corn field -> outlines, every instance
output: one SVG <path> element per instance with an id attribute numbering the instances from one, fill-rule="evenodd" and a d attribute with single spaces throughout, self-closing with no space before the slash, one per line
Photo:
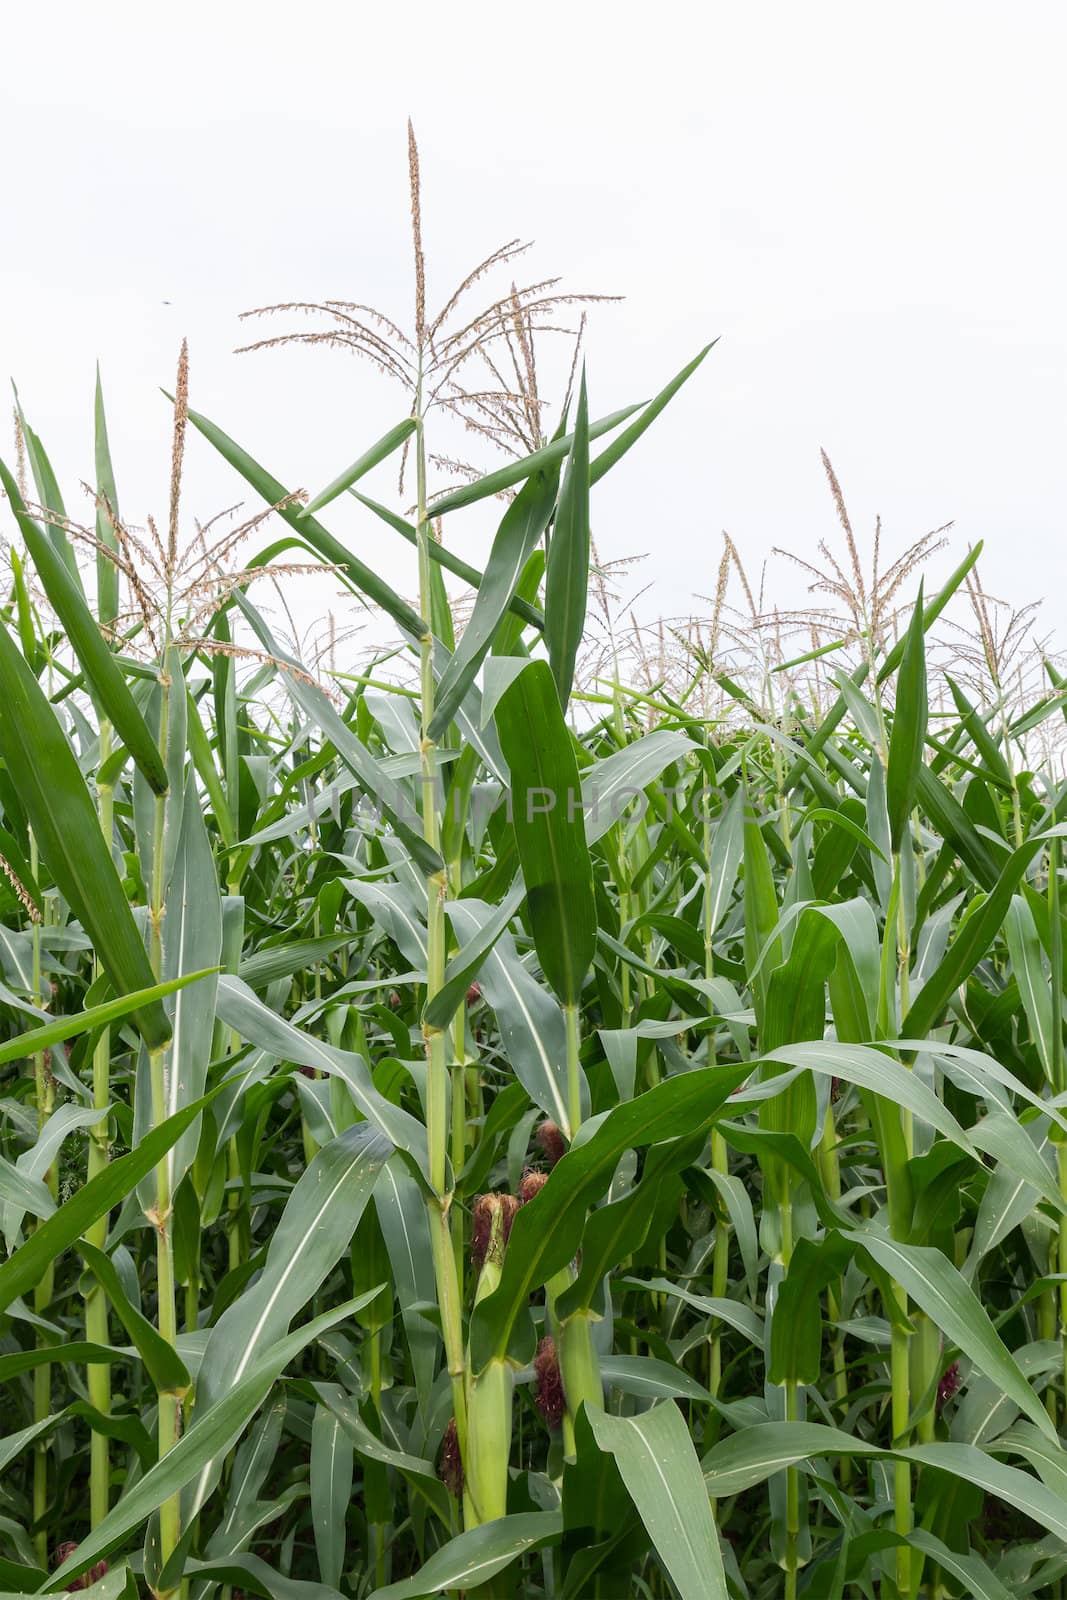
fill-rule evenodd
<path id="1" fill-rule="evenodd" d="M 4 1593 L 288 1600 L 415 1600 L 424 1596 L 718 1600 L 1067 1594 L 1067 1104 L 1061 745 L 1067 688 L 1053 660 L 1026 669 L 977 579 L 977 549 L 925 589 L 932 536 L 865 580 L 842 496 L 827 462 L 847 553 L 806 574 L 839 608 L 768 614 L 728 541 L 709 619 L 660 628 L 654 649 L 616 624 L 592 538 L 590 500 L 685 383 L 713 381 L 704 350 L 651 401 L 593 418 L 578 364 L 557 430 L 545 432 L 532 347 L 576 298 L 534 283 L 471 315 L 456 306 L 511 247 L 481 265 L 435 319 L 427 309 L 412 141 L 417 293 L 411 333 L 349 302 L 289 307 L 327 320 L 288 338 L 347 345 L 406 391 L 403 418 L 310 501 L 190 405 L 184 352 L 173 401 L 173 467 L 166 520 L 140 528 L 122 518 L 99 383 L 92 525 L 71 518 L 43 443 L 19 410 L 16 459 L 0 468 L 12 543 L 0 638 L 0 1219 L 0 1584 Z M 396 642 L 351 671 L 303 658 L 257 598 L 323 568 Z M 217 451 L 257 508 L 242 523 L 188 527 L 181 502 L 184 458 Z M 434 455 L 435 420 L 450 413 L 505 457 L 489 472 Z M 413 602 L 386 584 L 368 550 L 397 537 L 411 545 Z M 484 571 L 462 558 L 466 512 L 503 507 Z M 392 511 L 356 486 L 389 461 L 413 509 Z M 368 532 L 360 555 L 321 522 L 356 497 Z M 978 619 L 968 645 L 941 640 L 961 603 Z"/>

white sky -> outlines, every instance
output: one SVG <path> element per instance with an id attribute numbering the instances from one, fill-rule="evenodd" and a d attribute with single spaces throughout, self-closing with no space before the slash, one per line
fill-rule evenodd
<path id="1" fill-rule="evenodd" d="M 642 444 L 596 493 L 593 528 L 605 558 L 646 552 L 655 610 L 679 612 L 713 589 L 724 526 L 756 569 L 773 544 L 808 554 L 836 528 L 818 457 L 827 447 L 859 529 L 881 514 L 892 546 L 955 518 L 954 550 L 984 538 L 986 586 L 1018 604 L 1043 596 L 1042 629 L 1067 639 L 1067 368 L 1064 57 L 1067 11 L 1057 0 L 855 3 L 615 4 L 545 0 L 527 8 L 467 1 L 386 8 L 312 0 L 146 6 L 118 0 L 4 7 L 1 377 L 11 374 L 79 515 L 78 478 L 90 476 L 93 365 L 101 359 L 122 511 L 134 522 L 165 507 L 169 417 L 157 385 L 171 385 L 180 336 L 191 339 L 193 401 L 290 485 L 316 490 L 404 413 L 403 397 L 354 358 L 318 350 L 235 358 L 239 310 L 277 299 L 333 297 L 371 301 L 406 322 L 410 295 L 404 119 L 412 113 L 421 145 L 430 300 L 443 300 L 472 263 L 515 234 L 535 239 L 531 275 L 563 274 L 569 286 L 625 293 L 624 304 L 594 311 L 587 350 L 594 413 L 648 396 L 714 334 L 722 344 Z M 353 505 L 323 519 L 410 594 L 416 586 L 410 551 Z M 190 442 L 186 508 L 204 518 L 242 494 L 237 481 L 197 438 Z M 447 537 L 472 561 L 485 554 L 485 520 L 452 518 Z M 803 585 L 780 566 L 772 590 L 785 605 L 804 602 Z M 367 484 L 384 499 L 395 493 L 388 467 Z"/>

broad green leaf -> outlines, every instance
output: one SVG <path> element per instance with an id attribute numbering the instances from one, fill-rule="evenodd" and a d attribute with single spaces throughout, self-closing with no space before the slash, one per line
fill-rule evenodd
<path id="1" fill-rule="evenodd" d="M 590 484 L 588 410 L 584 368 L 580 384 L 573 440 L 567 462 L 547 554 L 545 584 L 545 637 L 552 674 L 563 710 L 567 708 L 573 685 L 576 663 L 585 628 L 590 552 L 589 499 Z"/>
<path id="2" fill-rule="evenodd" d="M 590 472 L 590 483 L 595 483 L 621 459 L 643 434 L 688 379 L 697 369 L 718 340 L 708 343 L 640 412 L 636 419 L 607 447 L 592 462 Z M 591 437 L 596 435 L 591 429 Z"/>
<path id="3" fill-rule="evenodd" d="M 343 1391 L 339 1385 L 316 1383 L 315 1392 L 330 1416 L 339 1424 L 351 1445 L 362 1458 L 394 1470 L 413 1488 L 417 1490 L 443 1522 L 449 1520 L 448 1495 L 432 1463 L 397 1449 L 380 1439 L 362 1419 L 352 1398 Z"/>
<path id="4" fill-rule="evenodd" d="M 563 435 L 529 455 L 449 492 L 432 502 L 430 512 L 435 518 L 488 497 L 497 495 L 530 477 L 534 472 L 556 466 L 564 460 L 572 450 L 577 428 L 574 434 Z M 588 426 L 588 440 L 595 439 L 613 430 L 640 410 L 641 406 L 628 406 Z"/>
<path id="5" fill-rule="evenodd" d="M 343 1600 L 342 1592 L 326 1584 L 293 1578 L 271 1566 L 267 1561 L 252 1553 L 241 1551 L 210 1557 L 206 1560 L 188 1559 L 183 1567 L 186 1576 L 261 1596 L 266 1600 Z M 287 1508 L 283 1502 L 278 1507 L 279 1514 Z"/>
<path id="6" fill-rule="evenodd" d="M 562 1518 L 559 1512 L 522 1512 L 489 1522 L 459 1535 L 433 1553 L 414 1577 L 373 1590 L 370 1600 L 422 1600 L 458 1589 L 471 1591 L 489 1581 L 524 1554 L 557 1541 L 562 1531 Z"/>
<path id="7" fill-rule="evenodd" d="M 504 1358 L 518 1313 L 527 1304 L 530 1292 L 571 1260 L 579 1247 L 587 1209 L 606 1190 L 617 1162 L 624 1151 L 695 1133 L 700 1127 L 710 1127 L 730 1095 L 752 1072 L 749 1064 L 731 1067 L 698 1069 L 663 1081 L 655 1088 L 582 1126 L 580 1139 L 554 1168 L 541 1192 L 519 1211 L 514 1223 L 498 1289 L 476 1307 L 470 1328 L 473 1369 L 479 1371 L 494 1355 Z"/>
<path id="8" fill-rule="evenodd" d="M 536 1104 L 569 1135 L 571 1127 L 567 1103 L 565 1067 L 566 1045 L 565 1022 L 559 1006 L 519 960 L 512 936 L 505 930 L 498 909 L 473 898 L 448 903 L 445 907 L 454 929 L 466 947 L 491 939 L 478 973 L 483 996 L 494 1011 L 510 1068 Z"/>
<path id="9" fill-rule="evenodd" d="M 502 901 L 481 924 L 448 963 L 443 983 L 425 1009 L 424 1021 L 431 1026 L 440 1027 L 447 1026 L 490 953 L 521 905 L 525 890 L 522 882 L 517 882 Z M 462 904 L 477 917 L 479 902 L 467 901 Z M 446 903 L 446 914 L 451 915 L 454 907 Z"/>
<path id="10" fill-rule="evenodd" d="M 1048 840 L 1067 834 L 1067 825 L 1061 824 L 1027 841 L 1012 853 L 1005 864 L 994 889 L 966 918 L 936 970 L 924 985 L 901 1024 L 901 1033 L 910 1037 L 922 1037 L 936 1024 L 953 993 L 965 982 L 989 948 L 1003 924 L 1014 892 L 1031 862 Z"/>
<path id="11" fill-rule="evenodd" d="M 189 772 L 177 856 L 166 899 L 162 935 L 162 979 L 172 982 L 182 977 L 187 969 L 217 969 L 222 957 L 222 910 L 213 852 L 201 811 L 194 776 Z M 167 1007 L 171 1019 L 172 1037 L 167 1058 L 166 1112 L 169 1117 L 205 1091 L 215 1020 L 216 978 L 213 974 L 198 985 L 176 990 Z M 199 1125 L 193 1124 L 167 1155 L 172 1195 L 195 1158 L 199 1137 Z"/>
<path id="12" fill-rule="evenodd" d="M 302 520 L 323 508 L 401 446 L 415 430 L 418 424 L 414 417 L 409 417 L 390 430 L 316 496 L 310 502 L 299 514 Z"/>
<path id="13" fill-rule="evenodd" d="M 52 1195 L 41 1179 L 29 1176 L 15 1165 L 0 1156 L 0 1199 L 6 1204 L 39 1218 L 45 1218 L 54 1214 L 56 1207 Z"/>
<path id="14" fill-rule="evenodd" d="M 972 1552 L 962 1553 L 951 1548 L 926 1529 L 916 1528 L 908 1536 L 908 1543 L 929 1557 L 964 1586 L 964 1590 L 971 1600 L 1010 1600 L 1013 1592 L 1000 1580 L 986 1562 Z"/>
<path id="15" fill-rule="evenodd" d="M 1012 968 L 1037 1052 L 1046 1075 L 1051 1081 L 1053 1049 L 1053 1008 L 1049 977 L 1045 972 L 1040 942 L 1032 911 L 1024 896 L 1013 895 L 1005 919 L 1005 932 Z"/>
<path id="16" fill-rule="evenodd" d="M 462 559 L 444 543 L 436 540 L 430 540 L 429 555 L 432 562 L 459 577 L 471 588 L 479 589 L 484 575 L 481 570 Z M 409 521 L 352 488 L 349 492 L 363 505 L 396 531 L 412 546 L 418 546 L 417 530 Z M 508 612 L 520 621 L 543 632 L 544 620 L 543 613 L 527 600 L 515 594 L 508 603 Z"/>
<path id="17" fill-rule="evenodd" d="M 219 1092 L 221 1085 L 150 1131 L 131 1152 L 113 1161 L 58 1208 L 7 1261 L 0 1264 L 0 1310 L 4 1310 L 17 1298 L 33 1288 L 52 1263 L 96 1222 L 135 1189 L 140 1179 L 152 1169 Z"/>
<path id="18" fill-rule="evenodd" d="M 688 1429 L 680 1411 L 671 1401 L 632 1417 L 616 1417 L 602 1412 L 588 1418 L 598 1445 L 613 1456 L 631 1498 L 658 1555 L 683 1600 L 727 1600 L 728 1592 L 724 1567 L 708 1493 Z"/>
<path id="19" fill-rule="evenodd" d="M 0 478 L 49 601 L 55 611 L 97 701 L 154 791 L 163 795 L 168 787 L 168 776 L 158 748 L 136 704 L 120 668 L 67 565 L 51 541 L 26 510 L 15 480 L 0 460 Z"/>
<path id="20" fill-rule="evenodd" d="M 496 725 L 511 774 L 512 823 L 518 848 L 535 945 L 546 977 L 563 1006 L 577 1005 L 595 949 L 596 913 L 591 865 L 581 809 L 582 795 L 576 757 L 548 665 L 534 661 L 519 674 L 496 706 Z"/>
<path id="21" fill-rule="evenodd" d="M 282 665 L 285 687 L 294 704 L 320 728 L 333 745 L 342 761 L 352 770 L 368 796 L 372 798 L 388 818 L 413 857 L 428 872 L 438 870 L 441 864 L 438 856 L 411 824 L 416 817 L 407 795 L 386 773 L 360 740 L 344 722 L 325 692 L 314 683 L 300 663 L 279 648 L 263 619 L 244 597 L 237 592 L 235 601 L 267 651 Z"/>
<path id="22" fill-rule="evenodd" d="M 798 1241 L 791 1256 L 785 1278 L 778 1292 L 772 1320 L 768 1377 L 772 1383 L 817 1383 L 820 1374 L 822 1351 L 822 1314 L 820 1296 L 827 1286 L 842 1274 L 852 1255 L 852 1248 L 839 1234 L 830 1233 L 820 1240 L 805 1238 Z"/>
<path id="23" fill-rule="evenodd" d="M 391 1148 L 387 1140 L 366 1124 L 355 1124 L 319 1151 L 291 1194 L 270 1242 L 263 1272 L 225 1311 L 212 1329 L 197 1376 L 197 1404 L 190 1431 L 197 1431 L 204 1406 L 208 1416 L 217 1402 L 251 1373 L 266 1351 L 286 1336 L 291 1324 L 345 1252 Z M 203 1461 L 191 1493 L 189 1515 L 197 1513 L 216 1480 L 219 1463 L 212 1459 Z M 361 1298 L 367 1304 L 374 1294 Z"/>
<path id="24" fill-rule="evenodd" d="M 603 836 L 621 817 L 630 803 L 640 799 L 645 788 L 670 765 L 683 759 L 694 746 L 693 741 L 684 734 L 671 729 L 656 729 L 596 762 L 582 773 L 582 791 L 587 843 L 591 845 Z"/>
<path id="25" fill-rule="evenodd" d="M 677 1140 L 649 1152 L 641 1181 L 619 1200 L 598 1207 L 588 1221 L 583 1235 L 581 1267 L 574 1282 L 557 1300 L 558 1315 L 564 1319 L 581 1309 L 591 1308 L 599 1294 L 602 1280 L 612 1268 L 638 1250 L 645 1240 L 657 1206 L 673 1175 L 699 1155 L 705 1137 L 699 1133 L 694 1141 Z"/>
<path id="26" fill-rule="evenodd" d="M 807 763 L 826 747 L 845 716 L 847 708 L 844 696 L 839 696 L 814 733 L 806 739 L 804 755 L 795 760 L 783 779 L 782 786 L 787 791 L 793 790 L 804 776 Z M 983 546 L 980 540 L 968 552 L 934 598 L 926 606 L 923 613 L 923 628 L 926 633 L 945 609 L 979 559 Z M 879 684 L 892 675 L 902 661 L 908 635 L 904 634 L 887 653 L 875 676 Z M 859 685 L 867 678 L 869 664 L 863 661 L 852 674 L 852 682 Z"/>
<path id="27" fill-rule="evenodd" d="M 427 1209 L 421 1189 L 400 1158 L 396 1154 L 386 1161 L 374 1192 L 374 1206 L 391 1265 L 394 1289 L 400 1312 L 421 1405 L 427 1406 L 437 1367 L 437 1334 L 420 1310 L 434 1300 L 436 1291 Z"/>
<path id="28" fill-rule="evenodd" d="M 190 973 L 108 1001 L 72 1016 L 58 1017 L 53 1021 L 0 1043 L 0 1064 L 20 1059 L 124 1018 L 139 1008 L 154 1001 L 164 999 L 179 989 L 212 976 L 212 972 L 205 970 Z"/>
<path id="29" fill-rule="evenodd" d="M 97 498 L 96 537 L 103 550 L 97 552 L 97 621 L 107 625 L 113 624 L 119 612 L 119 573 L 115 563 L 106 556 L 105 551 L 117 552 L 117 540 L 113 524 L 119 517 L 118 497 L 110 452 L 99 364 L 96 373 L 94 419 L 95 424 L 94 437 Z"/>
<path id="30" fill-rule="evenodd" d="M 126 996 L 155 987 L 155 976 L 100 828 L 96 811 L 72 750 L 51 706 L 4 625 L 0 625 L 0 753 L 15 785 L 53 877 L 85 929 L 117 990 Z M 150 1049 L 164 1045 L 170 1037 L 170 1028 L 159 999 L 139 1003 L 132 1016 Z"/>
<path id="31" fill-rule="evenodd" d="M 937 1442 L 895 1451 L 884 1449 L 832 1427 L 812 1422 L 769 1423 L 741 1430 L 713 1448 L 702 1460 L 707 1491 L 715 1498 L 738 1494 L 789 1466 L 824 1457 L 880 1458 L 906 1460 L 920 1466 L 929 1465 L 975 1484 L 1026 1513 L 1060 1539 L 1067 1539 L 1067 1512 L 1062 1497 L 1047 1488 L 1039 1479 L 995 1460 L 989 1453 L 970 1445 Z"/>
<path id="32" fill-rule="evenodd" d="M 354 1452 L 352 1444 L 337 1418 L 324 1407 L 316 1407 L 312 1420 L 310 1476 L 312 1523 L 320 1574 L 325 1583 L 335 1588 L 339 1586 L 345 1558 L 346 1540 L 346 1519 L 354 1472 Z"/>
<path id="33" fill-rule="evenodd" d="M 190 409 L 189 420 L 267 503 L 279 508 L 278 515 L 326 562 L 335 567 L 350 584 L 374 604 L 379 606 L 406 632 L 416 638 L 421 635 L 423 626 L 417 612 L 369 567 L 331 535 L 316 520 L 293 501 L 285 487 L 210 420 Z"/>
<path id="34" fill-rule="evenodd" d="M 906 1244 L 865 1230 L 843 1235 L 870 1254 L 879 1265 L 894 1278 L 939 1328 L 971 1359 L 981 1372 L 997 1382 L 1026 1415 L 1050 1437 L 1055 1438 L 1055 1430 L 1044 1408 L 991 1323 L 975 1293 L 939 1250 Z"/>
<path id="35" fill-rule="evenodd" d="M 195 1412 L 195 1423 L 163 1458 L 139 1479 L 51 1576 L 49 1592 L 64 1588 L 68 1581 L 111 1552 L 125 1534 L 145 1521 L 162 1503 L 185 1487 L 216 1457 L 230 1448 L 267 1396 L 285 1367 L 308 1345 L 373 1297 L 377 1289 L 355 1301 L 343 1303 L 309 1322 L 268 1349 L 259 1351 L 257 1362 L 250 1364 L 218 1400 Z"/>
<path id="36" fill-rule="evenodd" d="M 496 534 L 471 613 L 460 640 L 437 687 L 434 711 L 428 731 L 429 737 L 438 740 L 450 724 L 491 647 L 496 632 L 529 559 L 547 527 L 555 505 L 559 467 L 532 474 L 505 513 Z"/>
<path id="37" fill-rule="evenodd" d="M 265 1006 L 240 979 L 225 974 L 218 981 L 217 1010 L 219 1017 L 243 1038 L 273 1056 L 341 1078 L 362 1114 L 390 1143 L 412 1155 L 428 1182 L 428 1164 L 425 1129 L 416 1119 L 379 1093 L 364 1058 L 316 1039 L 289 1023 Z"/>
<path id="38" fill-rule="evenodd" d="M 141 1357 L 157 1391 L 182 1394 L 191 1386 L 189 1373 L 174 1348 L 128 1299 L 113 1263 L 108 1256 L 85 1239 L 76 1242 L 76 1248 L 90 1270 L 105 1290 L 110 1308 L 122 1324 Z"/>

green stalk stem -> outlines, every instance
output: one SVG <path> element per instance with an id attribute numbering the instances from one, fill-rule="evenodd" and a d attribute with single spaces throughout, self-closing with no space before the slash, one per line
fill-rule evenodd
<path id="1" fill-rule="evenodd" d="M 1050 842 L 1048 895 L 1050 930 L 1049 948 L 1051 975 L 1051 1045 L 1050 1076 L 1053 1095 L 1060 1096 L 1067 1088 L 1067 1064 L 1065 1060 L 1063 1025 L 1063 953 L 1060 882 L 1061 841 L 1057 838 Z M 1067 1409 L 1067 1276 L 1059 1286 L 1059 1321 L 1064 1363 L 1064 1404 Z M 1067 1275 L 1067 1218 L 1060 1216 L 1057 1237 L 1058 1271 Z M 1059 1187 L 1061 1195 L 1067 1202 L 1067 1144 L 1061 1141 L 1056 1144 Z M 1052 1387 L 1047 1392 L 1048 1406 L 1054 1422 L 1056 1402 Z"/>
<path id="2" fill-rule="evenodd" d="M 149 1219 L 155 1229 L 157 1244 L 157 1322 L 160 1335 L 175 1349 L 177 1344 L 177 1316 L 173 1253 L 173 1222 L 169 1156 L 164 1156 L 155 1169 L 155 1200 Z M 155 806 L 150 915 L 151 936 L 150 957 L 157 980 L 162 970 L 162 927 L 164 912 L 164 847 L 168 797 L 156 796 Z M 158 1392 L 158 1446 L 160 1460 L 173 1448 L 179 1438 L 183 1397 L 171 1391 Z M 153 1126 L 159 1126 L 167 1117 L 166 1073 L 168 1045 L 150 1052 L 149 1063 Z M 181 1538 L 180 1496 L 174 1493 L 160 1506 L 160 1566 L 165 1567 Z M 161 685 L 160 750 L 165 759 L 167 746 L 170 682 L 167 675 L 168 663 L 164 653 Z"/>
<path id="3" fill-rule="evenodd" d="M 710 864 L 705 874 L 705 894 L 703 924 L 705 980 L 710 984 L 714 976 L 713 929 L 710 911 L 715 888 L 710 867 L 711 855 L 711 819 L 707 801 L 702 805 L 704 858 Z M 716 1217 L 712 1269 L 712 1296 L 720 1298 L 725 1297 L 728 1284 L 729 1253 L 729 1227 L 723 1207 L 723 1214 Z M 716 1320 L 710 1348 L 709 1365 L 709 1390 L 715 1397 L 719 1395 L 722 1373 L 722 1325 Z M 729 1159 L 726 1141 L 716 1127 L 711 1133 L 711 1159 L 713 1170 L 725 1177 L 729 1175 Z M 715 1065 L 716 1055 L 713 1035 L 708 1033 L 708 1066 Z"/>
<path id="4" fill-rule="evenodd" d="M 110 1452 L 108 1435 L 94 1428 L 90 1441 L 90 1525 L 94 1529 L 107 1513 L 109 1502 Z M 102 1285 L 95 1281 L 86 1296 L 85 1317 L 87 1342 L 104 1345 L 109 1343 L 108 1301 Z M 92 1068 L 94 1109 L 105 1110 L 110 1102 L 110 1030 L 105 1027 L 95 1047 Z M 108 1363 L 91 1363 L 87 1369 L 87 1385 L 91 1404 L 100 1414 L 109 1415 L 111 1408 L 111 1372 Z M 109 1119 L 105 1118 L 90 1130 L 87 1171 L 89 1181 L 106 1169 L 109 1161 Z M 113 786 L 98 784 L 98 812 L 102 832 L 110 852 L 113 838 Z M 103 1251 L 106 1244 L 108 1218 L 104 1215 L 85 1232 L 89 1242 Z M 99 748 L 101 767 L 111 753 L 111 725 L 106 719 L 101 722 Z M 99 979 L 102 969 L 98 958 L 94 962 L 94 975 Z"/>
<path id="5" fill-rule="evenodd" d="M 446 1190 L 448 1074 L 446 1029 L 425 1027 L 424 1032 L 427 1061 L 426 1117 L 430 1180 L 434 1194 L 427 1200 L 437 1294 L 461 1460 L 466 1464 L 468 1439 L 461 1295 L 449 1220 L 451 1196 Z M 441 840 L 437 801 L 436 746 L 428 733 L 434 710 L 433 637 L 430 626 L 431 604 L 430 529 L 427 508 L 425 437 L 422 413 L 421 363 L 416 394 L 417 539 L 421 619 L 425 627 L 420 642 L 422 816 L 424 839 L 439 855 Z M 445 898 L 447 879 L 444 867 L 427 875 L 427 1003 L 443 986 L 446 956 Z"/>
<path id="6" fill-rule="evenodd" d="M 1059 1286 L 1060 1320 L 1060 1335 L 1064 1361 L 1064 1389 L 1067 1396 L 1067 1224 L 1062 1217 L 1058 1233 L 1058 1271 L 1064 1277 Z M 1057 1159 L 1060 1195 L 1067 1204 L 1067 1144 L 1061 1143 L 1057 1146 Z"/>
<path id="7" fill-rule="evenodd" d="M 827 1194 L 835 1205 L 841 1198 L 841 1181 L 833 1103 L 831 1098 L 818 1153 L 818 1169 Z M 832 1335 L 833 1391 L 842 1418 L 847 1408 L 848 1383 L 845 1356 L 845 1335 L 838 1330 Z M 839 1280 L 827 1288 L 827 1309 L 830 1322 L 836 1323 L 841 1319 L 842 1285 Z M 851 1481 L 851 1462 L 848 1457 L 841 1457 L 839 1472 L 842 1486 L 847 1487 Z"/>
<path id="8" fill-rule="evenodd" d="M 34 1453 L 33 1508 L 34 1523 L 40 1524 L 34 1538 L 35 1551 L 39 1564 L 47 1570 L 49 1535 L 43 1521 L 48 1508 L 48 1443 L 43 1437 L 37 1442 Z M 41 1051 L 33 1056 L 38 1135 L 42 1132 L 54 1108 L 54 1082 L 50 1070 L 47 1052 Z M 33 1381 L 34 1422 L 41 1422 L 51 1414 L 51 1363 L 34 1368 Z M 31 979 L 34 1003 L 40 1004 L 42 984 L 41 923 L 36 919 L 31 922 L 32 975 Z M 43 1317 L 51 1303 L 54 1287 L 54 1268 L 50 1262 L 34 1292 L 34 1311 Z M 30 830 L 30 853 L 31 869 L 36 882 L 39 877 L 39 860 L 37 840 Z M 56 1167 L 53 1162 L 44 1179 L 54 1199 L 58 1191 Z M 42 1329 L 37 1331 L 36 1340 L 39 1348 L 49 1342 Z"/>
<path id="9" fill-rule="evenodd" d="M 799 1479 L 797 1468 L 788 1468 L 786 1474 L 785 1600 L 796 1600 L 799 1564 L 800 1506 Z M 780 1208 L 781 1228 L 780 1250 L 783 1267 L 787 1272 L 793 1251 L 792 1181 L 789 1173 L 783 1171 Z M 795 1422 L 798 1418 L 798 1394 L 796 1380 L 788 1380 L 784 1386 L 784 1409 L 786 1422 Z"/>

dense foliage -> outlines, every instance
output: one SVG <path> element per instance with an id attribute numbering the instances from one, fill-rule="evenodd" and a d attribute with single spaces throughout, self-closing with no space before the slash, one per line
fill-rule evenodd
<path id="1" fill-rule="evenodd" d="M 421 321 L 412 411 L 307 508 L 188 401 L 180 368 L 169 526 L 141 534 L 122 522 L 98 394 L 96 526 L 88 536 L 69 521 L 43 445 L 22 417 L 27 481 L 3 469 L 12 522 L 12 588 L 0 629 L 0 1009 L 2 1017 L 0 1584 L 8 1592 L 259 1594 L 280 1600 L 437 1595 L 787 1597 L 1049 1594 L 1067 1575 L 1064 1343 L 1067 1273 L 1061 782 L 1022 763 L 1035 728 L 1064 714 L 1056 673 L 1023 715 L 951 685 L 951 712 L 930 718 L 928 632 L 973 573 L 975 552 L 895 630 L 872 616 L 828 699 L 735 682 L 715 659 L 693 663 L 691 682 L 574 688 L 589 603 L 590 487 L 626 455 L 702 357 L 648 405 L 591 424 L 582 383 L 567 432 L 427 505 L 423 355 L 434 335 Z M 287 652 L 246 590 L 261 567 L 285 572 L 320 560 L 390 619 L 418 676 L 319 673 Z M 420 600 L 411 605 L 317 519 L 365 473 L 403 449 L 418 476 L 415 521 L 362 501 L 417 548 Z M 181 458 L 194 445 L 217 448 L 287 531 L 239 567 L 235 539 L 180 536 Z M 464 509 L 506 503 L 484 574 L 462 561 Z M 477 593 L 458 640 L 441 570 L 451 565 Z M 704 714 L 709 681 L 729 699 L 730 716 Z"/>

